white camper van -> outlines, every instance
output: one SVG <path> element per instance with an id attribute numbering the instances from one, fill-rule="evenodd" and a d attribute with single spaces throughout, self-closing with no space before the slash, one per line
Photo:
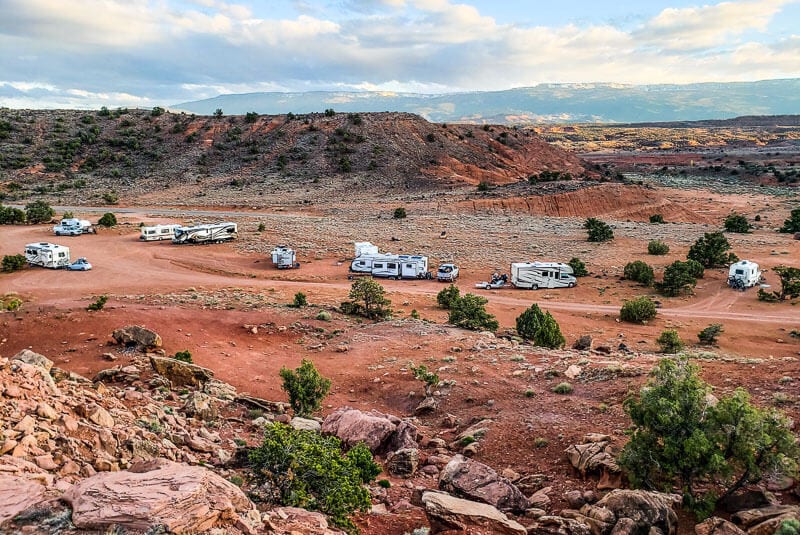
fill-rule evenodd
<path id="1" fill-rule="evenodd" d="M 175 229 L 175 235 L 172 239 L 173 244 L 179 244 L 218 243 L 234 239 L 238 237 L 238 228 L 236 223 L 228 222 L 223 223 L 207 224 L 190 227 L 186 227 L 180 226 Z"/>
<path id="2" fill-rule="evenodd" d="M 25 256 L 28 263 L 32 265 L 56 269 L 65 267 L 70 264 L 70 252 L 68 247 L 44 242 L 39 243 L 33 243 L 25 245 Z"/>
<path id="3" fill-rule="evenodd" d="M 577 283 L 577 279 L 573 276 L 573 270 L 569 264 L 553 262 L 528 262 L 524 263 L 511 263 L 511 283 L 518 288 L 528 289 L 574 287 Z"/>
<path id="4" fill-rule="evenodd" d="M 372 273 L 373 277 L 379 277 L 399 279 L 405 278 L 429 279 L 433 277 L 428 269 L 428 257 L 417 255 L 392 255 L 382 258 L 377 258 L 373 260 Z"/>
<path id="5" fill-rule="evenodd" d="M 299 268 L 300 264 L 296 260 L 296 254 L 294 250 L 285 245 L 278 245 L 272 250 L 271 255 L 273 264 L 279 269 Z"/>
<path id="6" fill-rule="evenodd" d="M 159 224 L 154 226 L 144 226 L 140 228 L 140 240 L 147 241 L 170 240 L 174 238 L 176 229 L 180 227 L 180 225 L 174 224 L 169 224 L 163 225 Z"/>
<path id="7" fill-rule="evenodd" d="M 57 225 L 53 227 L 53 231 L 56 236 L 74 236 L 86 233 L 93 233 L 94 229 L 90 221 L 73 218 L 65 218 Z"/>
<path id="8" fill-rule="evenodd" d="M 762 273 L 759 269 L 759 264 L 746 260 L 742 260 L 731 265 L 729 271 L 728 283 L 730 287 L 743 290 L 754 286 L 760 282 Z"/>

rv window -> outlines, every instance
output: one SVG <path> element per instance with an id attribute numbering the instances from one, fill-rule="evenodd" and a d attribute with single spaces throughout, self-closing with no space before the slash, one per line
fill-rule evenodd
<path id="1" fill-rule="evenodd" d="M 569 277 L 569 275 L 565 273 L 562 273 L 561 275 L 561 279 L 564 280 L 568 279 Z"/>
<path id="2" fill-rule="evenodd" d="M 61 252 L 58 255 L 58 256 L 63 258 L 65 255 L 65 253 Z"/>
<path id="3" fill-rule="evenodd" d="M 387 269 L 395 269 L 397 268 L 397 264 L 395 263 L 388 263 L 387 265 Z"/>
<path id="4" fill-rule="evenodd" d="M 373 266 L 376 269 L 382 269 L 384 266 L 384 264 L 382 263 L 374 263 Z"/>
<path id="5" fill-rule="evenodd" d="M 743 275 L 744 274 L 744 270 L 740 269 L 736 269 L 735 272 L 735 274 L 739 275 Z"/>
<path id="6" fill-rule="evenodd" d="M 409 269 L 413 268 L 413 264 L 406 264 L 406 268 L 410 268 Z"/>

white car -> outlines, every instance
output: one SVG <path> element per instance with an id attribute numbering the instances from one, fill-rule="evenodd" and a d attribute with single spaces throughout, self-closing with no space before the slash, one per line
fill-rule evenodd
<path id="1" fill-rule="evenodd" d="M 447 264 L 442 264 L 438 267 L 437 274 L 437 280 L 443 282 L 454 282 L 458 278 L 459 274 L 459 268 L 454 264 L 449 263 Z"/>
<path id="2" fill-rule="evenodd" d="M 66 269 L 72 271 L 87 271 L 92 269 L 92 265 L 89 263 L 85 257 L 81 257 L 74 262 L 66 266 Z"/>

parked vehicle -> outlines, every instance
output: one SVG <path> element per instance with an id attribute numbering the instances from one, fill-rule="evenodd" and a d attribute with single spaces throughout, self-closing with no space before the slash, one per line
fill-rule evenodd
<path id="1" fill-rule="evenodd" d="M 55 269 L 66 267 L 70 264 L 70 251 L 68 247 L 44 242 L 39 243 L 33 243 L 25 245 L 25 256 L 28 263 L 33 266 L 38 266 Z"/>
<path id="2" fill-rule="evenodd" d="M 169 224 L 163 225 L 159 224 L 154 226 L 144 226 L 140 228 L 140 235 L 139 239 L 145 241 L 171 240 L 174 238 L 176 229 L 180 228 L 180 225 L 176 224 Z"/>
<path id="3" fill-rule="evenodd" d="M 755 286 L 761 282 L 762 274 L 757 263 L 746 260 L 742 260 L 731 265 L 729 269 L 728 285 L 732 288 L 742 290 Z"/>
<path id="4" fill-rule="evenodd" d="M 458 278 L 459 274 L 459 268 L 455 264 L 449 263 L 439 265 L 437 272 L 436 280 L 443 282 L 454 282 Z"/>
<path id="5" fill-rule="evenodd" d="M 572 267 L 565 263 L 551 262 L 528 262 L 524 263 L 511 263 L 511 283 L 518 288 L 528 289 L 573 287 L 577 284 L 577 280 L 574 276 Z"/>
<path id="6" fill-rule="evenodd" d="M 224 222 L 223 223 L 207 224 L 189 227 L 185 227 L 181 226 L 175 229 L 175 235 L 172 239 L 173 244 L 184 244 L 219 243 L 237 238 L 238 236 L 238 227 L 236 223 Z"/>
<path id="7" fill-rule="evenodd" d="M 508 280 L 508 274 L 502 274 L 494 273 L 492 276 L 491 281 L 487 282 L 480 282 L 475 284 L 475 287 L 481 289 L 496 289 L 503 288 L 507 284 Z"/>
<path id="8" fill-rule="evenodd" d="M 278 245 L 272 250 L 271 255 L 273 264 L 279 269 L 284 269 L 299 268 L 301 263 L 296 262 L 296 254 L 294 250 L 285 245 Z"/>
<path id="9" fill-rule="evenodd" d="M 372 274 L 375 277 L 382 277 L 398 279 L 432 279 L 432 275 L 428 268 L 428 257 L 419 255 L 394 255 L 381 259 L 377 259 L 373 261 Z"/>
<path id="10" fill-rule="evenodd" d="M 350 271 L 356 273 L 372 273 L 374 263 L 390 260 L 397 259 L 397 255 L 390 254 L 363 254 L 357 257 L 351 262 Z"/>
<path id="11" fill-rule="evenodd" d="M 87 271 L 92 269 L 91 263 L 89 263 L 85 257 L 80 257 L 79 259 L 72 263 L 66 266 L 66 269 L 72 271 Z"/>
<path id="12" fill-rule="evenodd" d="M 82 220 L 75 218 L 66 218 L 61 220 L 59 224 L 53 227 L 53 231 L 56 236 L 75 236 L 87 233 L 95 233 L 96 231 L 89 220 Z"/>

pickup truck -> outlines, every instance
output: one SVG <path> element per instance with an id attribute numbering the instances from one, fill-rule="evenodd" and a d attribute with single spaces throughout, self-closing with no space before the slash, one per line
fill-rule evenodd
<path id="1" fill-rule="evenodd" d="M 438 281 L 443 282 L 454 282 L 458 278 L 459 274 L 459 268 L 454 264 L 449 263 L 447 264 L 441 264 L 438 268 L 436 277 Z"/>

